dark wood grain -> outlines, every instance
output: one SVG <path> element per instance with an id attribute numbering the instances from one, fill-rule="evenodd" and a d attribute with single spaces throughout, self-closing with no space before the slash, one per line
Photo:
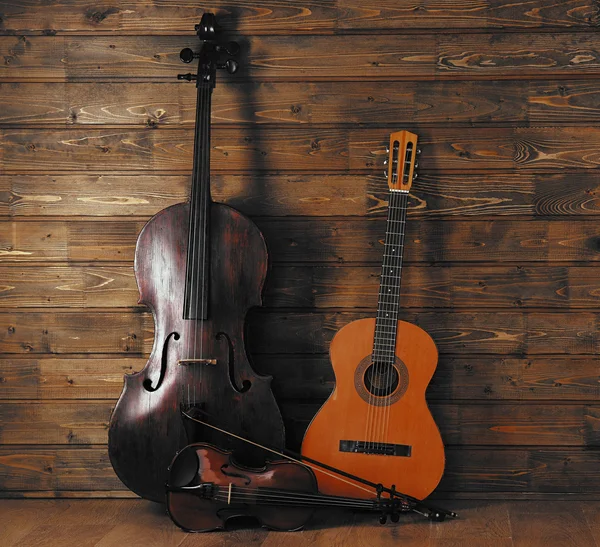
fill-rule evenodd
<path id="1" fill-rule="evenodd" d="M 597 359 L 571 356 L 561 358 L 534 356 L 526 359 L 467 355 L 460 357 L 442 354 L 427 394 L 429 401 L 483 401 L 504 400 L 527 401 L 596 401 L 600 394 L 597 380 L 600 370 Z M 84 400 L 117 398 L 121 391 L 124 375 L 141 370 L 146 362 L 146 358 L 65 358 L 40 356 L 40 358 L 0 359 L 0 399 L 21 400 L 44 400 L 69 399 Z M 279 401 L 327 398 L 332 391 L 335 381 L 328 355 L 283 355 L 255 355 L 254 367 L 259 373 L 273 376 L 272 388 Z"/>
<path id="2" fill-rule="evenodd" d="M 562 171 L 551 174 L 538 174 L 519 172 L 475 175 L 455 173 L 422 174 L 413 185 L 407 217 L 423 219 L 454 217 L 498 216 L 535 217 L 544 216 L 563 217 L 600 215 L 600 185 L 593 170 Z M 150 216 L 170 205 L 185 201 L 189 192 L 189 175 L 128 174 L 124 175 L 89 175 L 82 173 L 66 175 L 0 175 L 0 215 L 15 217 L 42 216 Z M 298 175 L 285 173 L 242 175 L 219 173 L 212 177 L 212 194 L 215 200 L 229 205 L 251 216 L 385 216 L 388 196 L 387 182 L 377 175 Z"/>
<path id="3" fill-rule="evenodd" d="M 533 450 L 520 448 L 483 450 L 448 447 L 447 452 L 447 469 L 437 494 L 451 494 L 460 489 L 467 492 L 494 492 L 529 493 L 542 490 L 566 494 L 574 490 L 585 488 L 590 492 L 600 492 L 600 485 L 595 471 L 599 463 L 598 452 L 574 448 Z M 104 492 L 106 496 L 119 491 L 123 497 L 127 491 L 114 474 L 110 465 L 105 447 L 71 448 L 58 446 L 38 447 L 27 446 L 11 447 L 0 448 L 0 487 L 5 497 L 10 494 L 44 492 L 47 497 L 60 496 L 62 491 L 79 492 L 79 497 Z"/>
<path id="4" fill-rule="evenodd" d="M 302 80 L 310 79 L 363 78 L 417 80 L 439 78 L 460 79 L 528 77 L 532 78 L 573 77 L 580 75 L 599 75 L 600 69 L 595 34 L 582 32 L 575 34 L 467 34 L 463 35 L 421 34 L 417 41 L 410 35 L 369 35 L 368 41 L 361 35 L 337 36 L 298 36 L 292 41 L 286 36 L 254 36 L 245 38 L 240 72 L 237 78 Z M 0 67 L 0 77 L 16 81 L 70 81 L 94 79 L 132 78 L 157 79 L 173 78 L 182 71 L 179 53 L 182 47 L 196 47 L 197 39 L 192 36 L 178 37 L 74 36 L 20 36 L 0 36 L 0 55 L 6 60 Z"/>
<path id="5" fill-rule="evenodd" d="M 4 152 L 0 159 L 0 167 L 7 171 L 24 174 L 87 170 L 106 172 L 111 170 L 136 172 L 154 170 L 190 173 L 192 160 L 193 132 L 189 129 L 155 130 L 86 128 L 42 132 L 32 129 L 0 129 Z M 594 126 L 585 128 L 565 127 L 440 129 L 420 131 L 419 141 L 424 151 L 422 159 L 425 171 L 508 170 L 546 171 L 559 168 L 582 169 L 596 169 L 600 164 L 600 130 Z M 213 132 L 211 165 L 215 171 L 311 171 L 339 172 L 347 169 L 372 174 L 382 170 L 385 157 L 386 132 L 381 130 L 355 130 L 314 128 L 278 129 L 257 132 L 250 129 L 217 128 Z"/>
<path id="6" fill-rule="evenodd" d="M 525 266 L 490 266 L 476 265 L 429 266 L 407 265 L 403 272 L 401 303 L 402 308 L 466 309 L 495 307 L 508 309 L 549 308 L 566 310 L 573 309 L 596 309 L 600 301 L 600 282 L 597 267 Z M 16 308 L 64 307 L 81 308 L 118 308 L 138 306 L 139 292 L 130 266 L 108 266 L 101 264 L 87 266 L 73 265 L 20 266 L 0 265 L 0 309 Z M 277 265 L 271 269 L 264 298 L 265 306 L 275 308 L 357 308 L 375 310 L 381 273 L 379 265 L 346 267 L 328 266 L 299 266 Z"/>
<path id="7" fill-rule="evenodd" d="M 329 0 L 300 5 L 263 0 L 250 7 L 244 2 L 212 2 L 211 7 L 224 27 L 252 34 L 269 33 L 327 33 L 337 29 L 436 29 L 445 30 L 451 22 L 453 28 L 572 28 L 590 28 L 598 23 L 598 10 L 596 5 L 588 0 L 563 0 L 549 5 L 542 1 L 513 3 L 507 6 L 502 2 L 482 2 L 475 7 L 465 2 L 457 2 L 451 6 L 439 5 L 432 6 L 424 5 L 416 9 L 409 0 L 370 2 L 358 2 L 354 0 Z M 191 27 L 201 16 L 203 7 L 183 4 L 175 6 L 141 0 L 132 0 L 119 5 L 92 7 L 77 0 L 63 0 L 60 4 L 18 1 L 4 7 L 0 29 L 7 34 L 77 34 L 86 33 L 151 34 L 155 35 L 189 33 Z"/>
<path id="8" fill-rule="evenodd" d="M 590 312 L 562 313 L 457 311 L 453 312 L 426 312 L 418 313 L 406 311 L 400 314 L 402 319 L 419 325 L 433 337 L 441 353 L 452 354 L 549 355 L 587 355 L 596 353 L 599 349 L 598 314 Z M 153 337 L 152 316 L 147 312 L 115 312 L 13 311 L 0 314 L 0 351 L 13 354 L 45 354 L 100 353 L 139 356 L 150 353 Z M 332 336 L 344 325 L 356 319 L 373 316 L 373 312 L 325 312 L 321 313 L 273 311 L 250 312 L 248 340 L 250 351 L 256 353 L 282 354 L 291 353 L 327 353 Z"/>
<path id="9" fill-rule="evenodd" d="M 446 445 L 509 446 L 576 446 L 597 447 L 600 442 L 600 428 L 599 424 L 600 406 L 576 404 L 519 404 L 497 402 L 493 405 L 476 404 L 432 403 L 430 407 Z M 0 404 L 0 415 L 4 424 L 0 434 L 0 439 L 4 445 L 84 445 L 106 443 L 108 421 L 115 401 L 22 402 L 24 403 L 6 402 Z M 297 439 L 319 408 L 319 403 L 282 404 L 282 411 L 290 439 Z"/>
<path id="10" fill-rule="evenodd" d="M 533 262 L 549 262 L 596 261 L 600 259 L 600 248 L 597 222 L 590 220 L 575 222 L 560 220 L 516 221 L 492 220 L 431 221 L 426 223 L 410 222 L 407 226 L 407 241 L 406 263 L 459 262 L 504 263 L 508 261 L 520 265 Z M 128 262 L 132 261 L 136 237 L 144 223 L 138 220 L 103 220 L 101 224 L 90 220 L 34 220 L 26 222 L 10 221 L 0 222 L 0 245 L 3 263 L 21 263 L 43 261 L 95 261 Z M 366 262 L 381 263 L 385 225 L 384 219 L 371 220 L 356 218 L 342 219 L 277 219 L 261 218 L 256 220 L 268 243 L 272 262 L 332 262 L 339 263 Z"/>
<path id="11" fill-rule="evenodd" d="M 399 120 L 409 120 L 422 126 L 432 125 L 510 123 L 564 124 L 573 123 L 589 124 L 600 119 L 599 90 L 596 80 L 536 81 L 476 81 L 406 82 L 400 87 L 393 82 L 354 81 L 351 87 L 345 82 L 275 82 L 267 84 L 257 82 L 231 83 L 219 89 L 213 98 L 212 122 L 216 125 L 243 124 L 267 124 L 286 125 L 317 124 L 398 126 Z M 0 83 L 0 125 L 50 127 L 92 125 L 140 125 L 150 127 L 193 124 L 195 108 L 195 87 L 176 82 L 150 83 L 58 83 Z"/>

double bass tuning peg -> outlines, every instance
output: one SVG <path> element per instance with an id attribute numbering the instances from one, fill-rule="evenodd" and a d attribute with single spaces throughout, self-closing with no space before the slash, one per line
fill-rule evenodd
<path id="1" fill-rule="evenodd" d="M 191 48 L 184 48 L 180 53 L 180 60 L 185 63 L 191 63 L 194 59 L 199 57 L 199 54 L 195 54 Z"/>
<path id="2" fill-rule="evenodd" d="M 233 74 L 237 71 L 239 67 L 239 63 L 233 59 L 228 59 L 225 63 L 221 63 L 217 64 L 217 68 L 222 69 L 226 69 L 228 73 Z"/>

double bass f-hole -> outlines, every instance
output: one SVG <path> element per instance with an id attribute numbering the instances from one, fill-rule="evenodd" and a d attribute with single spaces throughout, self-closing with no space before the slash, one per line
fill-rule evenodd
<path id="1" fill-rule="evenodd" d="M 166 338 L 162 348 L 161 361 L 160 374 L 155 386 L 152 386 L 152 382 L 151 378 L 146 378 L 143 382 L 143 387 L 149 392 L 154 392 L 158 390 L 162 384 L 165 376 L 167 365 L 167 358 L 169 346 L 169 341 L 172 337 L 175 341 L 179 340 L 180 336 L 178 332 L 171 332 Z"/>
<path id="2" fill-rule="evenodd" d="M 250 388 L 252 384 L 248 379 L 244 379 L 241 387 L 237 384 L 235 376 L 235 353 L 233 344 L 229 336 L 224 332 L 220 332 L 216 335 L 216 339 L 220 341 L 224 339 L 226 341 L 228 349 L 228 361 L 227 365 L 230 379 L 231 383 L 235 390 L 239 393 L 243 393 L 247 392 Z"/>

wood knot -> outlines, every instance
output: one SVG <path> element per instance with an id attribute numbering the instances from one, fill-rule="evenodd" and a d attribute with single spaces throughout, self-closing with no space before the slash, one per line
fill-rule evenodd
<path id="1" fill-rule="evenodd" d="M 72 431 L 68 431 L 70 432 L 67 435 L 67 439 L 69 443 L 73 441 L 73 438 L 74 440 L 76 436 Z"/>
<path id="2" fill-rule="evenodd" d="M 67 383 L 70 385 L 74 385 L 74 380 L 71 378 L 67 377 Z"/>
<path id="3" fill-rule="evenodd" d="M 9 326 L 8 329 L 8 333 L 10 334 L 14 334 L 16 329 L 15 328 L 14 326 Z"/>
<path id="4" fill-rule="evenodd" d="M 26 147 L 28 151 L 35 151 L 36 149 L 35 145 L 32 143 L 28 143 Z"/>
<path id="5" fill-rule="evenodd" d="M 110 148 L 106 146 L 103 146 L 101 149 L 103 153 L 108 153 L 110 152 Z"/>
<path id="6" fill-rule="evenodd" d="M 7 65 L 11 64 L 14 59 L 14 57 L 10 55 L 6 55 L 8 56 L 4 56 L 4 64 Z"/>
<path id="7" fill-rule="evenodd" d="M 116 49 L 116 46 L 114 44 L 110 44 L 109 47 L 111 49 Z"/>
<path id="8" fill-rule="evenodd" d="M 0 377 L 0 383 L 5 383 L 7 382 L 6 378 L 2 377 Z"/>
<path id="9" fill-rule="evenodd" d="M 492 387 L 488 385 L 489 386 L 485 386 L 484 391 L 485 394 L 488 395 L 492 394 L 493 392 Z"/>
<path id="10" fill-rule="evenodd" d="M 43 29 L 42 31 L 42 35 L 49 36 L 55 36 L 57 33 L 57 31 L 53 29 Z"/>
<path id="11" fill-rule="evenodd" d="M 115 7 L 111 7 L 101 11 L 95 11 L 89 10 L 91 11 L 86 12 L 85 16 L 90 22 L 94 24 L 98 24 L 105 20 L 105 19 L 111 15 L 119 12 L 119 9 Z"/>
<path id="12" fill-rule="evenodd" d="M 48 465 L 44 467 L 44 471 L 48 473 L 53 473 L 53 469 L 52 466 Z"/>
<path id="13" fill-rule="evenodd" d="M 514 301 L 514 304 L 518 307 L 522 307 L 524 304 L 522 300 L 520 299 L 518 299 Z"/>
<path id="14" fill-rule="evenodd" d="M 314 140 L 311 143 L 311 149 L 314 150 L 318 150 L 320 149 L 320 145 L 318 141 Z"/>
<path id="15" fill-rule="evenodd" d="M 373 96 L 368 96 L 367 98 L 368 102 L 374 102 L 375 100 Z"/>
<path id="16" fill-rule="evenodd" d="M 153 58 L 157 60 L 160 60 L 161 58 L 160 54 L 156 54 L 152 56 L 154 57 Z"/>
<path id="17" fill-rule="evenodd" d="M 293 114 L 297 114 L 300 113 L 301 109 L 299 106 L 293 105 L 292 105 L 290 109 Z"/>

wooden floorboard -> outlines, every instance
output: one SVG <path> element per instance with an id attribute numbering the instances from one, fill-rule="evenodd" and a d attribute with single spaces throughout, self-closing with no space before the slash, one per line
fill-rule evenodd
<path id="1" fill-rule="evenodd" d="M 4 547 L 46 546 L 111 547 L 203 547 L 244 545 L 266 547 L 295 546 L 328 547 L 361 547 L 401 545 L 405 547 L 520 547 L 549 546 L 600 547 L 600 502 L 553 501 L 454 501 L 440 504 L 459 512 L 459 519 L 434 524 L 415 514 L 402 515 L 399 524 L 380 525 L 377 515 L 338 511 L 317 513 L 303 531 L 295 532 L 276 532 L 263 529 L 243 521 L 225 532 L 191 534 L 183 532 L 170 521 L 162 506 L 141 500 L 0 500 L 0 544 Z"/>

